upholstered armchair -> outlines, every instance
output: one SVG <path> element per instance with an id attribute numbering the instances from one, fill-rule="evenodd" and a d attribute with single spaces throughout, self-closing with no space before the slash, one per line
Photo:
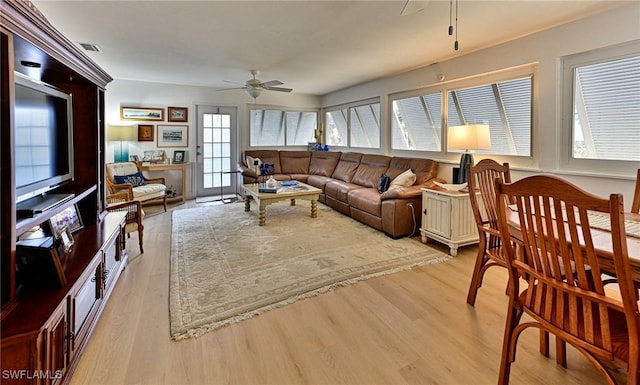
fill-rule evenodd
<path id="1" fill-rule="evenodd" d="M 144 212 L 140 201 L 136 200 L 131 200 L 131 197 L 127 191 L 117 193 L 106 196 L 107 208 L 106 206 L 107 211 L 115 212 L 119 211 L 127 213 L 125 224 L 125 232 L 130 239 L 130 233 L 137 231 L 138 232 L 140 252 L 144 254 L 143 245 L 143 231 L 144 227 L 143 224 Z"/>
<path id="2" fill-rule="evenodd" d="M 134 162 L 121 162 L 119 163 L 110 163 L 106 164 L 106 180 L 107 188 L 110 194 L 126 191 L 133 200 L 137 200 L 144 203 L 154 201 L 161 202 L 164 206 L 164 211 L 167 212 L 167 203 L 165 179 L 163 177 L 155 178 L 146 178 L 142 173 L 138 164 Z"/>

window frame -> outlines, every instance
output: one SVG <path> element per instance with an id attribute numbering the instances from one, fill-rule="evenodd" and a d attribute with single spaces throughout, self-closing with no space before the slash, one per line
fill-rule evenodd
<path id="1" fill-rule="evenodd" d="M 573 153 L 574 88 L 574 79 L 575 69 L 582 66 L 612 61 L 629 57 L 640 55 L 640 40 L 635 40 L 630 42 L 560 57 L 559 64 L 560 79 L 559 83 L 561 99 L 559 140 L 561 144 L 559 159 L 559 166 L 562 171 L 592 174 L 611 174 L 611 170 L 616 170 L 619 175 L 635 175 L 638 165 L 638 161 L 579 158 L 574 158 Z"/>
<path id="2" fill-rule="evenodd" d="M 288 135 L 288 125 L 287 113 L 315 113 L 316 115 L 314 133 L 314 137 L 310 138 L 315 141 L 315 133 L 320 126 L 322 111 L 320 108 L 302 108 L 284 107 L 268 105 L 249 104 L 247 109 L 248 111 L 248 118 L 249 148 L 282 148 L 303 147 L 307 148 L 308 143 L 302 144 L 289 144 Z M 284 139 L 284 144 L 276 144 L 252 145 L 252 129 L 251 125 L 252 121 L 252 112 L 256 110 L 265 111 L 269 110 L 272 111 L 280 111 L 284 113 L 283 119 L 284 123 L 283 131 Z"/>
<path id="3" fill-rule="evenodd" d="M 490 151 L 478 151 L 477 153 L 483 155 L 495 155 L 494 158 L 504 159 L 504 161 L 515 160 L 514 164 L 523 164 L 533 160 L 536 148 L 536 128 L 537 124 L 536 109 L 536 104 L 538 96 L 538 63 L 534 62 L 471 76 L 411 90 L 394 93 L 389 95 L 388 102 L 389 117 L 388 121 L 389 129 L 389 138 L 393 136 L 391 119 L 396 119 L 393 115 L 393 101 L 395 100 L 425 95 L 440 92 L 441 96 L 441 147 L 440 151 L 408 150 L 391 148 L 391 141 L 389 147 L 393 152 L 414 153 L 426 154 L 432 157 L 444 157 L 456 162 L 459 158 L 461 152 L 454 150 L 447 150 L 446 134 L 448 126 L 448 112 L 449 106 L 448 93 L 456 90 L 483 86 L 527 77 L 531 78 L 531 109 L 530 146 L 529 155 L 499 154 L 494 154 Z"/>
<path id="4" fill-rule="evenodd" d="M 382 124 L 383 115 L 381 97 L 375 97 L 357 101 L 325 107 L 322 112 L 323 128 L 323 143 L 328 144 L 331 148 L 350 149 L 357 149 L 360 151 L 379 151 L 383 149 Z M 352 111 L 359 107 L 370 106 L 375 104 L 379 104 L 378 117 L 378 147 L 360 147 L 352 146 L 352 142 L 351 115 Z M 327 121 L 326 117 L 328 113 L 335 111 L 339 111 L 344 109 L 347 110 L 346 122 L 347 126 L 347 142 L 346 146 L 342 146 L 332 145 L 327 142 Z"/>

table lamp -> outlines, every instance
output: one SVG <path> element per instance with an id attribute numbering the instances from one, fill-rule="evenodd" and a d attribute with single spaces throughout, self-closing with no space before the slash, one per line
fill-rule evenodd
<path id="1" fill-rule="evenodd" d="M 125 142 L 136 140 L 137 134 L 133 126 L 109 125 L 107 128 L 107 140 L 114 142 L 119 142 L 119 147 L 114 147 L 114 162 L 125 162 L 129 161 L 128 143 L 122 143 Z"/>
<path id="2" fill-rule="evenodd" d="M 447 140 L 447 150 L 464 150 L 460 160 L 459 171 L 456 179 L 453 183 L 461 184 L 467 182 L 467 176 L 466 169 L 467 165 L 474 165 L 473 155 L 468 150 L 480 150 L 491 149 L 491 143 L 489 125 L 479 124 L 464 124 L 466 125 L 448 127 Z"/>

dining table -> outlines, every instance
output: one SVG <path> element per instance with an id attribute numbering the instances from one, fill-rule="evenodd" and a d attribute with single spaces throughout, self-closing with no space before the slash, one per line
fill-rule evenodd
<path id="1" fill-rule="evenodd" d="M 609 274 L 615 275 L 615 270 L 613 258 L 613 249 L 608 215 L 600 213 L 590 215 L 590 225 L 592 228 L 592 238 L 597 257 L 602 271 Z M 632 213 L 624 213 L 625 219 L 625 227 L 627 231 L 626 240 L 633 281 L 640 285 L 640 214 Z M 511 227 L 515 231 L 512 235 L 518 237 L 518 233 L 520 228 L 520 223 L 517 209 L 511 205 L 507 207 L 507 221 Z"/>

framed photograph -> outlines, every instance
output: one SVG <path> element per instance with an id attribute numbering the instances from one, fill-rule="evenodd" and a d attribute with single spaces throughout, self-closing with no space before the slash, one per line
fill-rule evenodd
<path id="1" fill-rule="evenodd" d="M 138 127 L 138 141 L 149 141 L 153 142 L 154 140 L 154 125 L 150 124 L 139 124 Z"/>
<path id="2" fill-rule="evenodd" d="M 188 125 L 157 125 L 157 147 L 188 147 Z"/>
<path id="3" fill-rule="evenodd" d="M 168 107 L 168 117 L 167 121 L 172 122 L 187 122 L 188 120 L 188 108 L 184 107 Z"/>
<path id="4" fill-rule="evenodd" d="M 173 154 L 173 163 L 184 163 L 186 160 L 186 151 L 184 150 L 175 150 Z"/>
<path id="5" fill-rule="evenodd" d="M 136 107 L 120 107 L 120 116 L 122 120 L 145 120 L 164 121 L 164 108 L 158 108 Z"/>
<path id="6" fill-rule="evenodd" d="M 143 162 L 158 163 L 164 163 L 166 154 L 164 150 L 144 150 L 144 155 L 142 160 Z"/>
<path id="7" fill-rule="evenodd" d="M 65 228 L 71 233 L 72 233 L 84 227 L 80 216 L 77 210 L 76 204 L 68 207 L 61 212 L 51 217 L 49 220 L 52 235 L 58 240 L 61 229 Z"/>
<path id="8" fill-rule="evenodd" d="M 65 226 L 59 230 L 57 234 L 57 235 L 61 242 L 61 244 L 65 253 L 68 253 L 71 249 L 74 243 L 74 239 L 69 227 Z"/>

